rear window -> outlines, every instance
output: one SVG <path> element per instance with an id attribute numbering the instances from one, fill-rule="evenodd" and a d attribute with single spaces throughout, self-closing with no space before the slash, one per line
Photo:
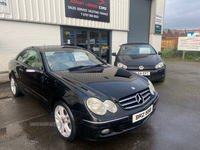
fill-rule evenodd
<path id="1" fill-rule="evenodd" d="M 149 45 L 123 45 L 120 50 L 119 55 L 151 55 L 156 54 L 156 51 Z"/>

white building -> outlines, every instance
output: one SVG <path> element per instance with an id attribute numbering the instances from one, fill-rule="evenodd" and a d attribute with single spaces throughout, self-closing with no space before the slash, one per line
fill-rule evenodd
<path id="1" fill-rule="evenodd" d="M 7 76 L 8 68 L 8 62 L 16 56 L 20 51 L 29 46 L 48 45 L 76 45 L 91 49 L 96 44 L 107 44 L 108 52 L 105 58 L 109 63 L 113 63 L 115 58 L 111 56 L 111 52 L 118 52 L 119 48 L 119 45 L 126 43 L 150 43 L 159 52 L 161 48 L 161 42 L 163 27 L 165 0 L 0 0 L 0 82 L 4 80 L 8 80 Z"/>

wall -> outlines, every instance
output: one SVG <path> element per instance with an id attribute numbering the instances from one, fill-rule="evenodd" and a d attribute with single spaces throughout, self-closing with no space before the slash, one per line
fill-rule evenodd
<path id="1" fill-rule="evenodd" d="M 150 29 L 149 42 L 156 50 L 157 51 L 161 51 L 161 43 L 163 31 L 164 20 L 165 4 L 165 0 L 152 0 L 151 10 L 151 14 Z M 161 34 L 155 34 L 155 23 L 156 15 L 159 15 L 163 17 L 162 21 L 162 25 Z"/>
<path id="2" fill-rule="evenodd" d="M 60 45 L 60 26 L 52 25 L 39 24 L 10 21 L 0 20 L 0 72 L 4 71 L 8 71 L 8 62 L 15 57 L 20 51 L 29 46 L 46 45 Z"/>
<path id="3" fill-rule="evenodd" d="M 162 44 L 161 37 L 162 39 L 161 35 L 152 35 L 151 38 L 151 43 L 152 41 L 151 45 L 155 48 L 156 51 L 161 51 L 161 42 Z"/>
<path id="4" fill-rule="evenodd" d="M 94 28 L 122 30 L 128 30 L 129 16 L 129 1 L 131 0 L 110 0 L 110 23 L 106 23 L 102 22 L 94 21 L 65 17 L 65 0 L 9 0 L 10 4 L 9 3 L 10 9 L 10 13 L 6 14 L 2 13 L 0 13 L 0 19 L 8 19 L 13 20 L 33 22 L 49 24 L 67 25 L 74 26 L 83 27 Z M 95 2 L 99 2 L 101 0 L 94 0 Z"/>
<path id="5" fill-rule="evenodd" d="M 128 42 L 127 41 L 128 32 L 118 31 L 113 31 L 111 32 L 112 40 L 112 47 L 111 45 L 112 49 L 112 53 L 114 52 L 118 53 L 120 47 L 119 46 Z M 112 56 L 112 65 L 114 65 L 115 58 L 116 57 Z"/>

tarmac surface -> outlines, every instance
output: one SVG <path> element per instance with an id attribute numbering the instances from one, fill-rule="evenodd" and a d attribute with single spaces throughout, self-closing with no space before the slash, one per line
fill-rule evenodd
<path id="1" fill-rule="evenodd" d="M 42 122 L 43 123 L 54 123 L 54 119 L 40 106 L 40 104 L 31 98 L 26 96 L 15 98 L 11 94 L 8 82 L 0 84 L 0 150 L 27 150 L 40 149 L 44 150 L 63 149 L 75 149 L 86 150 L 90 149 L 101 150 L 117 150 L 115 149 L 132 150 L 136 149 L 145 150 L 200 150 L 200 62 L 172 61 L 166 61 L 167 69 L 167 75 L 164 83 L 157 82 L 153 83 L 160 96 L 156 112 L 143 126 L 126 133 L 118 136 L 106 141 L 96 142 L 89 141 L 79 137 L 73 142 L 67 142 L 60 136 L 55 126 L 35 126 L 34 123 Z"/>

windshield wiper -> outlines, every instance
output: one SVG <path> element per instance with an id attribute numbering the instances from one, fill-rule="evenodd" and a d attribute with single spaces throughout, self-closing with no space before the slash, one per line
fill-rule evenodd
<path id="1" fill-rule="evenodd" d="M 84 66 L 75 66 L 77 67 L 72 67 L 66 70 L 72 71 L 71 70 L 79 69 L 83 67 L 86 67 Z"/>
<path id="2" fill-rule="evenodd" d="M 88 69 L 94 67 L 93 65 L 90 65 L 86 66 L 80 66 L 72 67 L 68 69 L 67 70 L 71 71 L 77 69 L 77 70 L 81 70 Z"/>
<path id="3" fill-rule="evenodd" d="M 75 69 L 80 70 L 89 69 L 89 68 L 102 66 L 104 64 L 100 64 L 96 65 L 92 65 L 84 66 L 80 66 L 72 67 L 66 70 L 72 71 L 73 70 L 77 70 Z"/>
<path id="4" fill-rule="evenodd" d="M 103 64 L 98 64 L 96 65 L 92 66 L 94 67 L 99 67 L 105 65 Z"/>

